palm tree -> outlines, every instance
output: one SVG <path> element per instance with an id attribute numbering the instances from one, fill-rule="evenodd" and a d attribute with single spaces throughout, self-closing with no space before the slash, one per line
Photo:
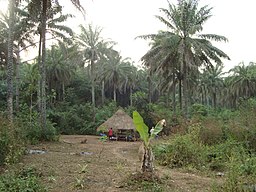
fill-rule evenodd
<path id="1" fill-rule="evenodd" d="M 39 18 L 40 20 L 41 25 L 39 27 L 39 37 L 40 35 L 39 47 L 38 60 L 40 75 L 41 76 L 39 84 L 39 108 L 41 116 L 41 125 L 43 130 L 45 130 L 46 126 L 46 68 L 45 64 L 46 54 L 46 37 L 47 17 L 47 11 L 51 9 L 53 5 L 51 0 L 44 0 L 40 1 L 36 0 L 31 0 L 29 3 L 29 10 L 33 18 Z M 81 5 L 79 0 L 71 0 L 71 1 L 79 10 L 83 12 L 84 10 L 82 6 Z M 57 9 L 61 9 L 61 7 L 58 2 L 59 1 L 55 1 L 55 6 L 57 6 Z"/>
<path id="2" fill-rule="evenodd" d="M 244 63 L 241 63 L 230 70 L 229 73 L 231 74 L 229 80 L 231 90 L 237 100 L 240 97 L 245 99 L 249 99 L 248 98 L 256 95 L 256 64 L 252 62 L 247 66 L 246 67 Z"/>
<path id="3" fill-rule="evenodd" d="M 49 89 L 50 90 L 54 89 L 56 91 L 58 100 L 64 100 L 65 90 L 65 86 L 66 86 L 70 83 L 71 79 L 75 72 L 76 66 L 77 53 L 78 53 L 77 47 L 75 45 L 69 46 L 66 44 L 61 42 L 57 45 L 53 45 L 50 50 L 47 51 L 46 63 L 47 81 Z"/>
<path id="4" fill-rule="evenodd" d="M 138 88 L 137 82 L 138 84 L 138 74 L 139 76 L 137 69 L 134 65 L 128 63 L 126 64 L 130 65 L 130 70 L 127 72 L 131 72 L 126 77 L 125 85 L 124 86 L 124 90 L 125 92 L 128 88 L 129 90 L 130 105 L 132 108 L 133 104 L 133 96 L 132 98 L 133 91 L 137 86 Z"/>
<path id="5" fill-rule="evenodd" d="M 103 67 L 104 67 L 104 71 L 103 71 L 102 75 L 107 81 L 108 87 L 112 88 L 113 92 L 113 99 L 116 103 L 117 90 L 121 91 L 124 86 L 126 85 L 127 79 L 132 69 L 130 63 L 129 58 L 122 59 L 122 58 L 119 54 L 117 55 L 113 55 Z"/>
<path id="6" fill-rule="evenodd" d="M 99 27 L 95 27 L 95 28 L 91 25 L 89 25 L 86 29 L 84 26 L 80 25 L 81 33 L 78 35 L 77 40 L 78 44 L 80 45 L 82 50 L 81 50 L 84 54 L 85 62 L 89 63 L 88 64 L 88 71 L 90 75 L 91 79 L 91 86 L 92 102 L 94 114 L 95 116 L 95 95 L 96 77 L 96 73 L 95 75 L 96 68 L 95 64 L 99 61 L 102 49 L 106 49 L 114 44 L 112 41 L 108 41 L 104 40 L 101 36 L 102 29 Z"/>
<path id="7" fill-rule="evenodd" d="M 192 71 L 203 65 L 211 66 L 213 62 L 221 64 L 222 62 L 220 58 L 230 58 L 222 51 L 211 44 L 210 40 L 219 41 L 227 41 L 226 37 L 213 34 L 200 34 L 203 28 L 203 24 L 211 17 L 211 10 L 213 9 L 206 6 L 199 8 L 197 0 L 180 0 L 177 6 L 168 3 L 168 9 L 162 8 L 159 10 L 164 13 L 164 17 L 160 16 L 155 16 L 171 30 L 157 34 L 140 36 L 141 38 L 148 39 L 155 41 L 159 41 L 159 39 L 164 39 L 157 44 L 162 45 L 155 51 L 159 55 L 165 55 L 160 61 L 159 62 L 163 64 L 159 66 L 163 69 L 166 64 L 166 68 L 171 69 L 170 63 L 175 65 L 177 70 L 181 73 L 183 89 L 184 107 L 184 116 L 188 119 L 188 97 L 189 83 L 188 78 L 191 72 Z M 168 48 L 169 50 L 169 55 L 164 54 Z M 163 62 L 167 60 L 168 62 Z"/>
<path id="8" fill-rule="evenodd" d="M 14 39 L 13 45 L 13 49 L 16 56 L 16 63 L 15 61 L 16 67 L 15 73 L 16 77 L 16 83 L 15 81 L 16 92 L 16 110 L 18 113 L 19 109 L 19 87 L 20 79 L 19 75 L 20 57 L 20 53 L 21 51 L 26 49 L 27 47 L 27 43 L 32 44 L 33 44 L 33 38 L 31 33 L 31 29 L 34 25 L 28 20 L 28 13 L 24 10 L 17 8 L 15 10 L 15 14 L 13 30 L 13 41 Z M 9 26 L 9 16 L 6 14 L 0 13 L 1 36 L 3 37 L 3 38 L 8 36 Z"/>
<path id="9" fill-rule="evenodd" d="M 97 69 L 97 73 L 100 74 L 99 77 L 101 84 L 101 95 L 102 105 L 104 104 L 105 100 L 105 91 L 106 77 L 101 74 L 103 74 L 105 69 L 104 70 L 104 65 L 111 59 L 109 58 L 115 57 L 113 56 L 119 54 L 115 49 L 114 51 L 113 47 L 102 47 L 99 54 L 99 59 L 96 64 L 98 66 Z M 105 44 L 101 45 L 104 46 L 104 45 Z"/>
<path id="10" fill-rule="evenodd" d="M 36 95 L 38 88 L 38 82 L 37 84 L 39 77 L 38 66 L 35 64 L 26 64 L 21 66 L 21 77 L 22 81 L 21 81 L 22 97 L 25 102 L 29 103 L 30 115 L 30 120 L 32 120 L 32 113 L 33 109 L 36 105 Z"/>
<path id="11" fill-rule="evenodd" d="M 13 122 L 13 51 L 14 31 L 14 19 L 15 15 L 14 11 L 15 7 L 15 0 L 9 0 L 9 24 L 8 43 L 8 49 L 7 68 L 7 103 L 8 119 L 11 125 Z"/>
<path id="12" fill-rule="evenodd" d="M 201 86 L 203 86 L 198 89 L 201 91 L 202 99 L 208 96 L 209 97 L 211 98 L 211 102 L 214 108 L 216 109 L 217 107 L 217 95 L 221 96 L 221 91 L 224 87 L 224 81 L 222 77 L 223 73 L 223 66 L 221 65 L 217 65 L 209 68 L 206 68 L 201 75 L 202 78 L 198 80 L 202 82 L 200 83 L 198 83 L 198 87 Z"/>

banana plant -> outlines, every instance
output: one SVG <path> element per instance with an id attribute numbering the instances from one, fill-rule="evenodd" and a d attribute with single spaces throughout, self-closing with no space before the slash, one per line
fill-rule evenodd
<path id="1" fill-rule="evenodd" d="M 157 135 L 157 134 L 161 132 L 164 126 L 166 126 L 166 122 L 165 119 L 160 120 L 156 125 L 156 126 L 151 129 L 149 133 L 149 127 L 145 124 L 143 119 L 140 114 L 136 111 L 134 111 L 133 114 L 133 122 L 137 131 L 138 131 L 139 135 L 143 142 L 139 150 L 139 155 L 141 155 L 141 158 L 140 158 L 142 162 L 141 168 L 142 172 L 153 172 L 153 162 L 154 158 L 152 150 L 152 147 L 150 146 L 151 140 L 155 138 Z"/>

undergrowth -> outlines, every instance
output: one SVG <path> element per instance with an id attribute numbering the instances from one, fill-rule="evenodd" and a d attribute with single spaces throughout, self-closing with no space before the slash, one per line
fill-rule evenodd
<path id="1" fill-rule="evenodd" d="M 39 180 L 40 176 L 40 172 L 39 174 L 34 168 L 28 168 L 12 173 L 6 173 L 0 176 L 0 191 L 3 192 L 45 192 L 47 191 L 45 187 L 41 184 Z"/>

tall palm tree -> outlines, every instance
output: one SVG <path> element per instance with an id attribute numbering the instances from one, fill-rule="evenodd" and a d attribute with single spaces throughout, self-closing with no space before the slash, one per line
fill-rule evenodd
<path id="1" fill-rule="evenodd" d="M 104 70 L 104 65 L 113 57 L 115 56 L 113 55 L 118 55 L 119 53 L 111 47 L 102 47 L 99 54 L 99 59 L 96 64 L 98 66 L 97 69 L 97 73 L 100 74 L 99 77 L 101 84 L 101 95 L 102 105 L 104 104 L 105 100 L 105 86 L 107 81 L 106 77 L 101 74 L 103 74 L 105 69 Z M 105 44 L 101 45 L 104 46 L 104 45 Z"/>
<path id="2" fill-rule="evenodd" d="M 133 105 L 133 99 L 132 95 L 134 90 L 138 85 L 137 86 L 138 80 L 138 74 L 139 76 L 137 69 L 134 65 L 130 64 L 130 69 L 128 75 L 127 77 L 126 75 L 126 79 L 125 83 L 124 88 L 125 92 L 128 88 L 129 91 L 130 103 L 131 108 Z"/>
<path id="3" fill-rule="evenodd" d="M 177 6 L 169 3 L 168 4 L 168 9 L 162 8 L 160 10 L 165 16 L 155 16 L 170 29 L 168 31 L 157 34 L 140 36 L 141 38 L 150 39 L 154 41 L 165 38 L 160 43 L 164 48 L 168 47 L 170 57 L 168 62 L 161 62 L 166 65 L 168 64 L 170 65 L 165 67 L 171 69 L 170 63 L 175 63 L 177 67 L 181 74 L 182 78 L 183 91 L 184 105 L 184 116 L 188 119 L 188 97 L 189 83 L 188 78 L 191 72 L 192 71 L 203 65 L 211 66 L 213 62 L 218 63 L 222 63 L 221 58 L 229 58 L 225 53 L 216 47 L 211 44 L 210 40 L 219 41 L 227 41 L 226 37 L 213 34 L 199 34 L 203 29 L 203 25 L 211 16 L 211 12 L 212 8 L 205 6 L 198 8 L 198 4 L 197 0 L 180 0 Z M 162 52 L 161 46 L 156 52 Z M 167 55 L 160 61 L 166 61 Z M 166 53 L 166 48 L 163 53 Z"/>
<path id="4" fill-rule="evenodd" d="M 90 24 L 87 28 L 81 25 L 80 26 L 81 33 L 78 35 L 77 40 L 78 44 L 80 45 L 82 50 L 80 50 L 84 53 L 85 63 L 86 61 L 88 65 L 88 69 L 91 79 L 91 96 L 93 109 L 94 113 L 93 113 L 95 116 L 95 96 L 96 76 L 96 68 L 95 64 L 99 61 L 102 49 L 106 49 L 107 47 L 111 47 L 114 43 L 111 41 L 104 40 L 101 36 L 102 29 L 99 27 L 94 27 Z"/>
<path id="5" fill-rule="evenodd" d="M 54 90 L 56 91 L 58 100 L 64 100 L 65 90 L 65 86 L 66 86 L 70 83 L 71 79 L 75 72 L 77 55 L 78 51 L 75 45 L 71 46 L 66 45 L 68 44 L 62 43 L 61 42 L 57 45 L 53 45 L 50 50 L 47 51 L 46 63 L 47 81 L 48 86 L 49 90 L 55 89 Z"/>
<path id="6" fill-rule="evenodd" d="M 122 58 L 119 54 L 117 55 L 113 55 L 103 67 L 104 67 L 104 72 L 103 70 L 102 76 L 107 80 L 106 84 L 107 83 L 109 88 L 112 88 L 113 92 L 113 99 L 116 103 L 117 90 L 121 91 L 122 89 L 125 85 L 128 77 L 131 72 L 132 68 L 130 64 L 128 64 L 129 62 L 129 58 L 122 59 Z"/>
<path id="7" fill-rule="evenodd" d="M 32 119 L 32 117 L 31 117 L 33 109 L 36 105 L 36 95 L 38 88 L 38 84 L 39 74 L 37 65 L 35 63 L 33 64 L 25 64 L 21 66 L 21 85 L 22 93 L 22 98 L 25 102 L 29 104 L 30 114 L 30 119 Z"/>
<path id="8" fill-rule="evenodd" d="M 16 63 L 15 70 L 16 80 L 15 85 L 16 91 L 16 110 L 18 113 L 19 109 L 19 83 L 20 85 L 19 69 L 21 60 L 20 59 L 20 54 L 21 50 L 25 50 L 27 46 L 27 44 L 33 44 L 33 38 L 31 33 L 31 29 L 34 25 L 30 23 L 28 19 L 28 13 L 24 10 L 17 8 L 15 10 L 15 14 L 13 30 L 13 40 L 14 40 L 13 44 L 13 48 L 16 60 L 15 65 Z M 7 37 L 9 33 L 9 20 L 10 20 L 8 15 L 0 12 L 0 16 L 1 34 L 2 38 Z M 5 41 L 5 39 L 2 40 Z"/>
<path id="9" fill-rule="evenodd" d="M 55 1 L 55 5 L 51 0 L 44 0 L 40 1 L 36 0 L 31 0 L 29 3 L 29 9 L 30 13 L 35 17 L 33 18 L 39 18 L 40 20 L 41 25 L 39 27 L 39 34 L 40 38 L 39 43 L 39 49 L 38 56 L 39 60 L 38 60 L 40 75 L 41 76 L 39 86 L 39 99 L 39 108 L 41 116 L 41 125 L 43 130 L 45 130 L 46 126 L 46 68 L 45 64 L 46 54 L 46 34 L 47 20 L 47 16 L 48 10 L 50 10 L 53 6 L 57 6 L 57 9 L 61 9 L 61 7 L 58 2 L 59 1 Z M 79 10 L 83 12 L 84 10 L 82 6 L 81 5 L 79 0 L 71 0 L 71 1 Z"/>
<path id="10" fill-rule="evenodd" d="M 223 67 L 222 65 L 218 65 L 208 68 L 206 68 L 201 75 L 202 78 L 198 80 L 202 83 L 199 83 L 198 82 L 199 91 L 200 91 L 203 98 L 207 97 L 211 98 L 211 103 L 212 105 L 216 110 L 217 106 L 217 98 L 218 94 L 219 96 L 221 95 L 221 91 L 224 87 L 224 81 L 222 77 L 223 73 Z M 201 87 L 199 87 L 199 86 L 203 86 Z"/>
<path id="11" fill-rule="evenodd" d="M 7 68 L 7 103 L 8 119 L 11 124 L 13 123 L 13 55 L 14 51 L 13 50 L 14 32 L 14 19 L 15 15 L 14 11 L 15 7 L 15 0 L 9 0 L 9 25 L 8 44 L 8 49 Z"/>
<path id="12" fill-rule="evenodd" d="M 252 62 L 248 65 L 246 67 L 244 63 L 241 63 L 233 68 L 228 72 L 232 75 L 230 75 L 230 86 L 232 93 L 236 96 L 237 100 L 239 97 L 246 99 L 248 98 L 256 95 L 256 64 Z"/>

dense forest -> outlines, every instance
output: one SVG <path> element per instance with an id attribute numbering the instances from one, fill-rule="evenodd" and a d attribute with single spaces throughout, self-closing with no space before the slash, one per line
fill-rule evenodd
<path id="1" fill-rule="evenodd" d="M 199 7 L 196 0 L 182 0 L 175 4 L 168 3 L 168 7 L 160 9 L 157 19 L 168 27 L 155 34 L 141 34 L 138 38 L 144 39 L 150 43 L 150 48 L 145 54 L 141 56 L 142 66 L 138 66 L 129 58 L 124 58 L 115 48 L 116 42 L 102 35 L 102 27 L 84 24 L 80 26 L 80 31 L 74 31 L 65 24 L 66 20 L 75 15 L 63 13 L 61 2 L 46 0 L 27 0 L 21 1 L 9 0 L 9 12 L 0 14 L 0 165 L 6 165 L 17 163 L 22 156 L 25 144 L 56 140 L 60 134 L 76 134 L 95 135 L 97 127 L 101 124 L 121 107 L 130 115 L 136 110 L 140 113 L 147 125 L 151 127 L 161 119 L 166 118 L 167 124 L 161 135 L 177 135 L 167 143 L 153 147 L 160 164 L 172 167 L 191 167 L 200 169 L 197 165 L 204 165 L 210 170 L 228 170 L 229 175 L 228 181 L 222 189 L 228 191 L 241 191 L 240 185 L 244 182 L 256 184 L 256 117 L 256 62 L 238 63 L 228 71 L 223 71 L 225 60 L 233 59 L 214 45 L 214 41 L 228 43 L 228 37 L 214 34 L 203 34 L 204 23 L 211 17 L 211 6 Z M 39 53 L 33 60 L 27 61 L 21 56 L 32 48 Z M 71 0 L 74 5 L 83 15 L 86 10 L 81 6 L 79 1 Z"/>

